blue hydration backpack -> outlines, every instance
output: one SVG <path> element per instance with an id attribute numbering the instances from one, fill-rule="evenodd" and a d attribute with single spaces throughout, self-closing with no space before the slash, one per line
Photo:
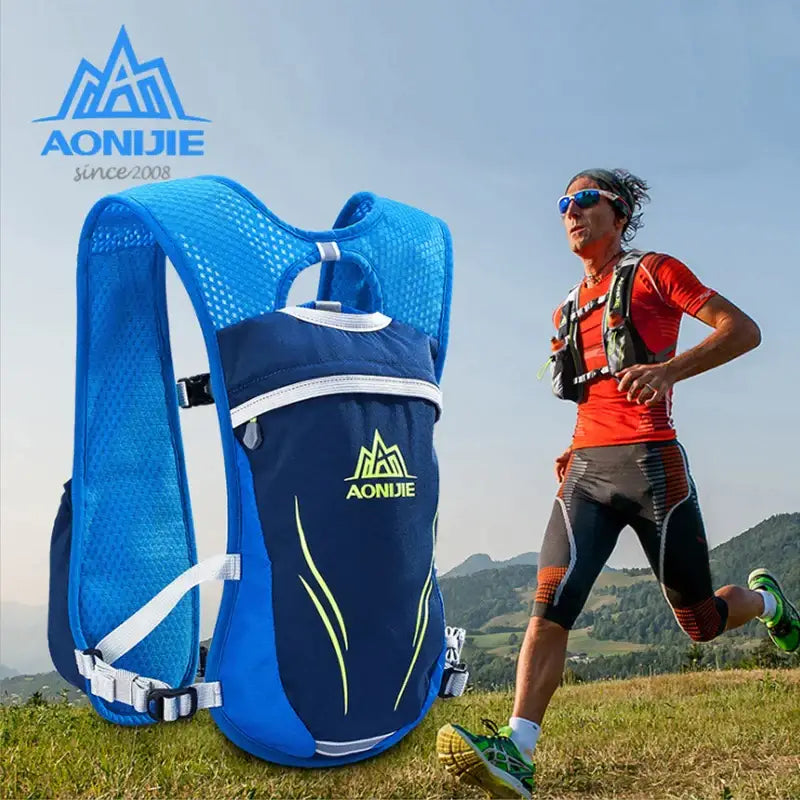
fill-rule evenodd
<path id="1" fill-rule="evenodd" d="M 227 738 L 264 760 L 299 766 L 337 765 L 376 755 L 400 739 L 420 721 L 436 697 L 462 693 L 467 674 L 459 659 L 464 630 L 447 627 L 434 565 L 439 484 L 432 429 L 442 410 L 439 382 L 446 353 L 452 269 L 451 240 L 445 223 L 413 208 L 366 193 L 352 197 L 329 232 L 307 232 L 288 226 L 232 180 L 208 177 L 143 186 L 100 200 L 86 218 L 78 254 L 78 327 L 75 449 L 72 480 L 66 485 L 52 540 L 49 637 L 52 659 L 63 677 L 86 691 L 100 715 L 125 726 L 177 720 L 206 707 Z M 229 519 L 227 552 L 197 563 L 178 409 L 214 402 L 218 414 L 226 469 Z M 174 380 L 165 298 L 166 256 L 174 265 L 193 303 L 207 346 L 210 374 Z M 206 664 L 200 664 L 198 584 L 213 579 L 226 581 Z M 301 269 L 322 262 L 318 302 L 285 308 L 289 287 Z"/>

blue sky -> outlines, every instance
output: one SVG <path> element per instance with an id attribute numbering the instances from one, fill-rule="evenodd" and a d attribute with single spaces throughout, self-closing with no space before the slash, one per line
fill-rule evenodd
<path id="1" fill-rule="evenodd" d="M 95 1 L 58 3 L 13 1 L 2 4 L 1 260 L 2 599 L 46 603 L 49 535 L 62 484 L 71 469 L 75 333 L 74 261 L 82 218 L 96 199 L 132 183 L 72 181 L 74 167 L 103 160 L 39 156 L 47 129 L 30 121 L 56 112 L 81 57 L 102 64 L 123 23 L 141 60 L 163 56 L 188 113 L 210 118 L 204 158 L 169 160 L 174 177 L 217 172 L 242 182 L 284 219 L 303 228 L 326 229 L 351 193 L 365 189 L 421 207 L 449 222 L 455 245 L 455 286 L 450 349 L 443 384 L 446 408 L 437 435 L 443 483 L 438 560 L 440 571 L 481 550 L 499 559 L 540 547 L 555 488 L 551 461 L 569 442 L 575 409 L 556 400 L 534 374 L 548 352 L 550 313 L 580 273 L 580 263 L 568 252 L 554 203 L 572 174 L 589 166 L 624 166 L 649 180 L 653 196 L 636 246 L 671 253 L 760 322 L 763 346 L 735 363 L 676 386 L 675 409 L 679 435 L 688 450 L 712 546 L 774 513 L 800 509 L 797 342 L 797 191 L 800 163 L 797 151 L 800 7 L 794 2 L 638 3 L 426 2 L 140 2 L 123 7 Z M 223 473 L 214 411 L 202 409 L 184 417 L 184 436 L 201 556 L 222 550 L 225 540 Z M 169 294 L 176 372 L 201 372 L 206 357 L 190 305 L 173 279 Z M 634 537 L 626 532 L 611 564 L 644 564 Z M 696 344 L 707 329 L 686 319 L 680 346 Z M 298 302 L 313 295 L 313 277 L 303 275 L 292 294 Z"/>

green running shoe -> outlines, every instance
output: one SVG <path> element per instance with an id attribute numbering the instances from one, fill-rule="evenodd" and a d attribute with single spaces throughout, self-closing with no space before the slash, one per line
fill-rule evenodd
<path id="1" fill-rule="evenodd" d="M 491 796 L 501 798 L 511 797 L 515 794 L 530 799 L 533 788 L 534 765 L 525 759 L 511 739 L 511 729 L 507 726 L 498 728 L 494 722 L 484 719 L 484 723 L 491 732 L 490 736 L 474 734 L 457 725 L 447 724 L 438 731 L 436 743 L 438 758 L 448 772 L 460 781 L 483 788 Z"/>
<path id="2" fill-rule="evenodd" d="M 767 570 L 762 568 L 752 571 L 748 578 L 748 587 L 752 590 L 761 590 L 769 592 L 776 598 L 777 609 L 773 618 L 765 623 L 770 637 L 778 648 L 789 653 L 797 651 L 800 646 L 800 615 L 792 603 L 787 599 L 774 576 Z"/>

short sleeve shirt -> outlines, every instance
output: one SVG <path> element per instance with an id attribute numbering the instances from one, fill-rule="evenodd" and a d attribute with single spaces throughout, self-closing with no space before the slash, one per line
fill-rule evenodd
<path id="1" fill-rule="evenodd" d="M 682 314 L 695 315 L 716 292 L 704 285 L 685 264 L 668 255 L 652 253 L 645 256 L 636 272 L 632 289 L 631 314 L 632 323 L 650 351 L 656 353 L 667 353 L 667 358 L 672 357 L 676 350 Z M 578 404 L 578 412 L 572 447 L 576 448 L 674 439 L 676 434 L 672 418 L 672 392 L 663 400 L 651 406 L 628 401 L 625 392 L 618 392 L 616 378 L 606 375 L 587 383 L 583 401 Z M 605 366 L 606 362 L 602 341 L 602 317 L 605 306 L 600 306 L 579 321 L 579 343 L 587 371 Z M 612 276 L 610 272 L 599 284 L 591 287 L 580 286 L 579 306 L 608 291 Z M 557 328 L 560 307 L 555 311 L 553 321 Z"/>

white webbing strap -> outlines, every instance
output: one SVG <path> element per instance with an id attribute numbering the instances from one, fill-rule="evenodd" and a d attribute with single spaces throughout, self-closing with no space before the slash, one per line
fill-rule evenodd
<path id="1" fill-rule="evenodd" d="M 209 558 L 191 567 L 176 578 L 140 609 L 102 639 L 96 646 L 107 663 L 112 664 L 141 641 L 163 621 L 187 592 L 201 583 L 211 580 L 238 580 L 240 576 L 240 554 L 220 554 Z"/>
<path id="2" fill-rule="evenodd" d="M 609 294 L 605 293 L 589 301 L 572 313 L 571 317 L 571 321 L 578 321 L 595 309 L 606 302 L 608 295 Z"/>
<path id="3" fill-rule="evenodd" d="M 149 714 L 158 720 L 171 721 L 192 715 L 197 709 L 214 707 L 222 705 L 222 692 L 219 682 L 199 683 L 186 687 L 174 688 L 158 679 L 141 676 L 131 671 L 115 668 L 113 663 L 138 644 L 163 621 L 187 592 L 201 583 L 211 580 L 239 580 L 241 572 L 241 558 L 239 554 L 221 554 L 207 559 L 191 567 L 176 578 L 140 609 L 107 635 L 93 648 L 86 651 L 74 650 L 79 673 L 90 681 L 90 692 L 109 702 L 119 702 L 133 707 L 136 711 Z"/>
<path id="4" fill-rule="evenodd" d="M 610 368 L 606 365 L 601 368 L 595 369 L 574 378 L 572 383 L 577 384 L 585 383 L 593 379 L 602 375 L 610 374 Z"/>

